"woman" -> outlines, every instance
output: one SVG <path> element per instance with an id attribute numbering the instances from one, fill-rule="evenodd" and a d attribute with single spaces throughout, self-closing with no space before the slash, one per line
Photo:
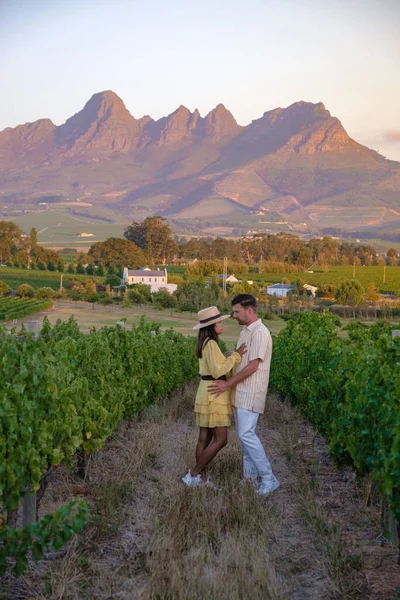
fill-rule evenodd
<path id="1" fill-rule="evenodd" d="M 246 352 L 246 345 L 242 344 L 238 349 L 226 357 L 219 348 L 219 337 L 223 332 L 222 320 L 229 318 L 229 314 L 222 316 L 217 307 L 213 306 L 198 312 L 199 323 L 193 329 L 199 331 L 195 354 L 199 357 L 199 370 L 201 378 L 195 401 L 196 424 L 200 427 L 198 440 L 196 448 L 196 465 L 182 479 L 187 486 L 197 486 L 203 484 L 213 485 L 206 477 L 205 467 L 227 443 L 227 428 L 231 425 L 229 416 L 232 412 L 229 397 L 229 390 L 216 397 L 210 394 L 208 390 L 209 382 L 218 379 L 225 379 L 234 365 L 240 363 L 242 355 Z"/>

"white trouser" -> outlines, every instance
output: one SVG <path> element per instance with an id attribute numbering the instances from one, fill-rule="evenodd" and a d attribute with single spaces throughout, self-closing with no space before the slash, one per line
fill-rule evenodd
<path id="1" fill-rule="evenodd" d="M 264 482 L 273 478 L 272 468 L 261 443 L 255 431 L 259 415 L 260 414 L 246 409 L 233 407 L 235 417 L 236 431 L 241 443 L 243 454 L 243 475 L 245 479 L 255 479 L 260 476 Z"/>

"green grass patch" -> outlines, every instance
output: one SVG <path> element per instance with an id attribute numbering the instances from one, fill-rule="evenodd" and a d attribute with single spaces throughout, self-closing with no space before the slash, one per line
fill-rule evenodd
<path id="1" fill-rule="evenodd" d="M 46 271 L 7 267 L 2 267 L 0 270 L 0 280 L 5 282 L 11 289 L 17 289 L 22 284 L 28 284 L 35 288 L 48 287 L 58 290 L 60 285 L 61 274 L 57 271 Z M 63 273 L 63 286 L 74 280 L 85 282 L 85 281 L 92 280 L 101 283 L 105 278 L 73 274 Z"/>

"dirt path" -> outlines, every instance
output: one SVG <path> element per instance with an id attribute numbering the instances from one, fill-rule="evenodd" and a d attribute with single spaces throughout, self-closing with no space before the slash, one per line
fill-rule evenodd
<path id="1" fill-rule="evenodd" d="M 186 489 L 179 480 L 193 460 L 193 452 L 197 434 L 193 421 L 192 406 L 195 387 L 189 384 L 183 391 L 174 394 L 161 405 L 148 408 L 136 421 L 123 424 L 104 450 L 90 461 L 85 482 L 78 480 L 72 471 L 58 470 L 50 483 L 41 510 L 47 513 L 72 497 L 86 497 L 91 509 L 91 517 L 84 530 L 58 558 L 43 561 L 24 577 L 17 580 L 10 576 L 3 579 L 1 598 L 77 599 L 206 600 L 303 600 L 348 599 L 394 600 L 400 598 L 400 570 L 395 549 L 380 536 L 379 511 L 377 506 L 365 506 L 364 489 L 351 471 L 337 471 L 329 459 L 325 443 L 292 408 L 273 397 L 269 398 L 266 412 L 260 423 L 259 432 L 282 486 L 268 498 L 260 498 L 249 486 L 240 484 L 241 453 L 235 435 L 231 432 L 229 445 L 216 460 L 210 473 L 219 489 Z"/>

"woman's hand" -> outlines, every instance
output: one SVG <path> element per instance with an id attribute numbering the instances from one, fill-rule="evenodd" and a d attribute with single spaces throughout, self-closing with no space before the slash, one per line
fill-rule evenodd
<path id="1" fill-rule="evenodd" d="M 237 354 L 238 352 L 241 357 L 247 352 L 247 345 L 244 343 L 242 343 L 236 350 Z"/>

